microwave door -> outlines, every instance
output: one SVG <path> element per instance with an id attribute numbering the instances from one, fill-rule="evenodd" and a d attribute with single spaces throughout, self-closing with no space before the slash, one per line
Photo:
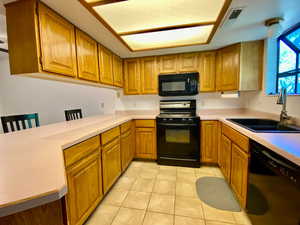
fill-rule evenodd
<path id="1" fill-rule="evenodd" d="M 177 79 L 179 80 L 172 80 L 162 81 L 160 84 L 160 95 L 163 96 L 170 96 L 175 95 L 185 94 L 187 89 L 187 85 L 186 80 L 182 79 L 182 80 Z"/>

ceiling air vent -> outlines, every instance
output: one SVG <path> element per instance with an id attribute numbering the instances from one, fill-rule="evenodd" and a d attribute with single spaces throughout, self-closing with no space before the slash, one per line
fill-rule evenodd
<path id="1" fill-rule="evenodd" d="M 237 19 L 243 10 L 243 8 L 234 8 L 236 9 L 231 9 L 228 17 L 228 20 L 232 20 Z"/>

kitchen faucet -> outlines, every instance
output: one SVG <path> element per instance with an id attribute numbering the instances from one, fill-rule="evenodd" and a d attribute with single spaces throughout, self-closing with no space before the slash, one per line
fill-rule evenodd
<path id="1" fill-rule="evenodd" d="M 280 116 L 280 123 L 278 124 L 282 125 L 286 125 L 288 120 L 292 119 L 291 118 L 291 117 L 287 115 L 286 105 L 287 99 L 287 89 L 285 88 L 281 88 L 277 101 L 277 104 L 282 105 L 282 108 Z"/>

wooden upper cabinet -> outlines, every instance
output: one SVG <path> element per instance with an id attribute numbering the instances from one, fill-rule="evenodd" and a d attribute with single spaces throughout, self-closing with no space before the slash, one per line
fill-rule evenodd
<path id="1" fill-rule="evenodd" d="M 261 82 L 263 63 L 263 55 L 264 41 L 252 41 L 250 42 L 244 42 L 237 44 L 218 50 L 217 54 L 216 77 L 216 90 L 219 91 L 250 91 L 259 90 L 261 87 Z"/>
<path id="2" fill-rule="evenodd" d="M 240 44 L 235 45 L 224 48 L 219 51 L 218 50 L 217 61 L 217 72 L 216 89 L 220 91 L 234 91 L 239 90 L 239 66 L 240 60 L 239 62 L 240 50 Z"/>
<path id="3" fill-rule="evenodd" d="M 111 52 L 111 51 L 100 45 L 98 45 L 99 57 L 100 64 L 99 62 L 100 68 L 100 83 L 106 84 L 109 85 L 113 85 L 114 81 L 113 74 L 113 56 Z"/>
<path id="4" fill-rule="evenodd" d="M 201 160 L 202 162 L 213 163 L 218 163 L 218 121 L 201 121 Z"/>
<path id="5" fill-rule="evenodd" d="M 75 39 L 75 27 L 70 23 L 43 4 L 39 3 L 39 16 L 40 38 L 41 47 L 42 67 L 44 71 L 46 71 L 65 75 L 75 77 L 77 74 L 76 58 Z"/>
<path id="6" fill-rule="evenodd" d="M 200 88 L 200 92 L 212 92 L 216 90 L 216 53 L 214 52 L 204 52 L 199 54 L 199 64 Z"/>
<path id="7" fill-rule="evenodd" d="M 164 55 L 159 57 L 160 62 L 158 63 L 160 64 L 159 73 L 176 73 L 177 71 L 177 63 L 178 55 Z"/>
<path id="8" fill-rule="evenodd" d="M 121 87 L 123 87 L 123 63 L 122 59 L 118 56 L 117 55 L 113 55 L 113 82 L 114 86 Z"/>
<path id="9" fill-rule="evenodd" d="M 124 93 L 128 95 L 133 95 L 140 94 L 140 63 L 139 59 L 128 59 L 124 60 Z"/>
<path id="10" fill-rule="evenodd" d="M 156 61 L 156 57 L 144 57 L 146 58 L 142 58 L 140 62 L 141 68 L 141 93 L 144 94 L 157 94 L 158 92 L 158 75 Z"/>
<path id="11" fill-rule="evenodd" d="M 76 30 L 76 44 L 77 52 L 78 74 L 78 78 L 91 81 L 95 81 L 95 82 L 99 81 L 99 68 L 98 57 L 97 42 L 83 32 L 77 29 Z"/>
<path id="12" fill-rule="evenodd" d="M 178 63 L 179 65 L 178 72 L 193 72 L 198 71 L 198 53 L 183 53 L 185 54 L 180 54 L 178 58 Z"/>
<path id="13" fill-rule="evenodd" d="M 248 179 L 248 173 L 249 159 L 249 155 L 246 153 L 236 145 L 232 143 L 232 151 L 231 172 L 231 176 L 230 183 L 235 193 L 241 204 L 245 209 L 246 206 L 247 195 Z"/>

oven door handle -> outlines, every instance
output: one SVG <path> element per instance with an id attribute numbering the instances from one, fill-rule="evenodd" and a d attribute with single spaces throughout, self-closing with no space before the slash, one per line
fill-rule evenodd
<path id="1" fill-rule="evenodd" d="M 194 127 L 199 125 L 197 124 L 185 124 L 171 123 L 158 123 L 159 126 L 173 127 L 177 126 L 178 127 Z"/>

